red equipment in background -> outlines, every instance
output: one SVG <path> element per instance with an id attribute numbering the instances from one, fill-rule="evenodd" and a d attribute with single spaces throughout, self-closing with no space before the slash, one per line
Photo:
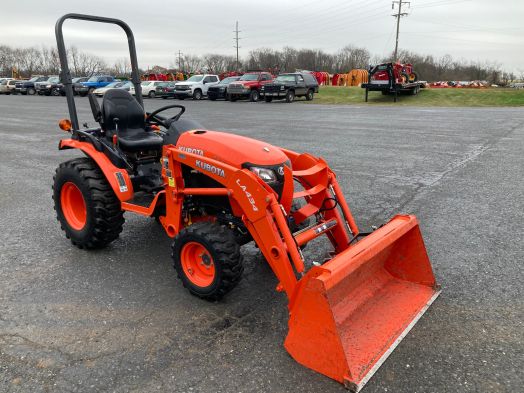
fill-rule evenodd
<path id="1" fill-rule="evenodd" d="M 412 64 L 403 64 L 396 62 L 398 63 L 385 63 L 374 67 L 370 72 L 370 80 L 380 81 L 381 80 L 385 81 L 389 81 L 390 77 L 390 73 L 388 72 L 388 68 L 391 67 L 394 79 L 394 83 L 399 84 L 403 84 L 410 83 L 418 81 L 418 75 L 414 72 Z"/>
<path id="2" fill-rule="evenodd" d="M 219 79 L 222 80 L 229 77 L 237 76 L 241 76 L 245 73 L 242 72 L 234 71 L 227 71 L 220 74 L 219 75 Z"/>

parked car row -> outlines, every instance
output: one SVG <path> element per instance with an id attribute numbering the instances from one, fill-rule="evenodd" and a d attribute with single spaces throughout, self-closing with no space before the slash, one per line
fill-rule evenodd
<path id="1" fill-rule="evenodd" d="M 271 73 L 263 71 L 246 72 L 241 76 L 231 76 L 220 80 L 219 75 L 209 74 L 194 75 L 184 81 L 145 81 L 141 82 L 142 97 L 169 99 L 168 98 L 200 100 L 204 98 L 214 101 L 220 99 L 228 100 L 232 102 L 243 99 L 255 102 L 264 99 L 267 103 L 276 100 L 285 100 L 292 103 L 297 97 L 303 97 L 307 100 L 312 100 L 319 87 L 317 80 L 310 72 L 283 73 L 274 78 Z M 42 95 L 65 96 L 65 89 L 58 76 L 35 76 L 27 81 L 15 81 L 9 78 L 0 79 L 0 94 L 24 94 L 31 95 L 38 94 Z M 87 96 L 90 92 L 101 98 L 109 89 L 125 89 L 135 96 L 135 89 L 131 81 L 121 81 L 110 75 L 99 75 L 88 78 L 84 76 L 72 79 L 74 95 Z"/>
<path id="2" fill-rule="evenodd" d="M 158 82 L 154 94 L 148 93 L 143 89 L 142 94 L 151 98 L 155 97 L 184 99 L 189 98 L 199 100 L 205 97 L 213 101 L 220 99 L 228 100 L 233 102 L 244 99 L 254 102 L 264 99 L 267 103 L 273 100 L 285 100 L 290 103 L 297 97 L 303 97 L 307 100 L 312 100 L 314 96 L 319 90 L 318 82 L 314 76 L 309 73 L 288 73 L 279 75 L 274 79 L 270 73 L 264 72 L 250 72 L 240 76 L 232 76 L 219 81 L 217 75 L 195 75 L 183 82 Z"/>

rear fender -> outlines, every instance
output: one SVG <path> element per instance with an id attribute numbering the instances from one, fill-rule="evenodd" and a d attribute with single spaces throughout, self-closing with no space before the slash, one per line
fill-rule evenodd
<path id="1" fill-rule="evenodd" d="M 133 194 L 133 188 L 131 180 L 127 172 L 123 169 L 116 167 L 103 152 L 97 151 L 92 144 L 72 139 L 65 139 L 60 141 L 59 146 L 59 150 L 72 149 L 80 149 L 85 154 L 96 162 L 110 184 L 118 199 L 122 202 L 126 201 L 132 198 Z"/>

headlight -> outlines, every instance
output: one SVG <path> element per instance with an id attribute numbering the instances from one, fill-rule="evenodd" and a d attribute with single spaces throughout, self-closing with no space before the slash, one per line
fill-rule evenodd
<path id="1" fill-rule="evenodd" d="M 226 91 L 225 90 L 225 87 L 221 87 L 220 90 L 222 92 Z"/>
<path id="2" fill-rule="evenodd" d="M 280 89 L 281 90 L 285 90 L 285 86 L 281 86 Z"/>
<path id="3" fill-rule="evenodd" d="M 265 88 L 263 85 L 260 90 L 262 91 L 266 89 Z"/>
<path id="4" fill-rule="evenodd" d="M 274 171 L 270 169 L 266 168 L 254 167 L 249 168 L 249 169 L 265 182 L 268 183 L 275 182 L 277 181 L 277 177 Z"/>
<path id="5" fill-rule="evenodd" d="M 46 88 L 51 88 L 52 86 L 53 85 L 50 84 L 46 85 Z"/>

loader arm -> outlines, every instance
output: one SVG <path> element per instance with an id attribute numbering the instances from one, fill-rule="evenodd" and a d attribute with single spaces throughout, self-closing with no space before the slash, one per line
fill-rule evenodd
<path id="1" fill-rule="evenodd" d="M 314 224 L 294 234 L 290 231 L 288 214 L 278 201 L 275 192 L 253 173 L 246 169 L 239 169 L 210 158 L 180 150 L 173 146 L 164 148 L 162 175 L 166 184 L 166 216 L 160 218 L 168 234 L 175 236 L 183 226 L 182 207 L 185 195 L 219 195 L 228 196 L 235 215 L 241 218 L 278 279 L 277 290 L 285 291 L 288 297 L 289 318 L 289 331 L 284 344 L 291 356 L 300 363 L 340 382 L 353 391 L 359 391 L 440 293 L 420 232 L 417 219 L 413 216 L 396 216 L 384 226 L 358 241 L 359 231 L 333 172 L 324 160 L 310 155 L 283 150 L 290 159 L 293 168 L 284 167 L 305 189 L 294 192 L 294 198 L 304 198 L 307 203 L 292 215 L 299 222 L 312 215 L 316 219 Z M 299 246 L 325 234 L 333 246 L 333 257 L 318 267 L 305 261 Z M 203 173 L 222 184 L 224 188 L 184 188 L 181 165 L 186 165 Z"/>

